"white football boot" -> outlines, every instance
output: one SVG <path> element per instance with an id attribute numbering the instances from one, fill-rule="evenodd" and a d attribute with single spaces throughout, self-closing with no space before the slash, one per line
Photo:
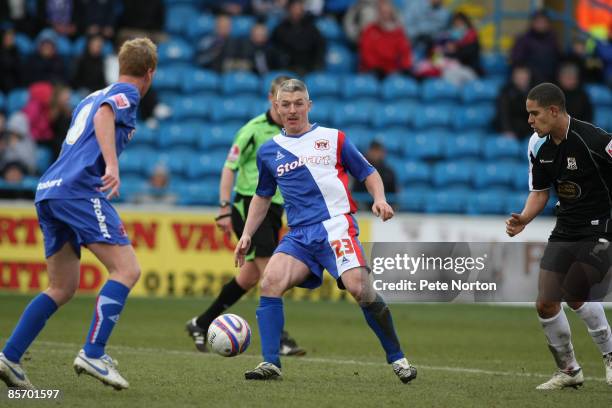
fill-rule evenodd
<path id="1" fill-rule="evenodd" d="M 402 358 L 392 363 L 392 367 L 394 372 L 399 378 L 403 383 L 407 383 L 411 381 L 417 377 L 417 369 L 409 364 L 406 358 Z"/>
<path id="2" fill-rule="evenodd" d="M 612 386 L 612 353 L 608 353 L 602 358 L 604 358 L 604 362 L 606 375 L 606 383 L 611 386 Z"/>
<path id="3" fill-rule="evenodd" d="M 35 388 L 27 377 L 25 372 L 20 364 L 9 361 L 2 352 L 0 355 L 0 378 L 9 388 L 30 389 L 34 390 Z"/>
<path id="4" fill-rule="evenodd" d="M 536 387 L 537 390 L 560 390 L 567 387 L 571 387 L 576 389 L 583 385 L 584 379 L 581 367 L 569 373 L 561 370 L 556 371 L 553 375 L 551 379 L 544 383 L 543 383 Z"/>
<path id="5" fill-rule="evenodd" d="M 267 362 L 263 362 L 259 364 L 252 370 L 245 372 L 245 380 L 282 380 L 282 374 L 280 368 L 272 363 Z"/>
<path id="6" fill-rule="evenodd" d="M 117 390 L 127 389 L 129 387 L 129 383 L 120 375 L 116 368 L 117 364 L 111 357 L 106 354 L 97 359 L 87 357 L 83 349 L 81 349 L 74 361 L 73 365 L 75 372 L 79 375 L 83 373 L 87 374 L 99 380 L 106 385 L 111 386 Z"/>

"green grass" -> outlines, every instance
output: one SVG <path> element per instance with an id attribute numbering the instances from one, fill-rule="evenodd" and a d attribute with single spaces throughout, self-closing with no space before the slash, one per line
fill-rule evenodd
<path id="1" fill-rule="evenodd" d="M 182 407 L 186 406 L 241 407 L 311 406 L 322 407 L 378 407 L 395 405 L 421 407 L 537 407 L 580 406 L 592 408 L 612 406 L 612 389 L 603 382 L 604 371 L 601 356 L 581 323 L 572 312 L 568 313 L 573 329 L 575 350 L 588 378 L 583 389 L 544 393 L 535 391 L 534 387 L 548 378 L 555 368 L 534 310 L 530 308 L 497 307 L 484 305 L 424 304 L 391 306 L 400 338 L 410 361 L 419 368 L 418 378 L 410 385 L 402 385 L 385 363 L 379 343 L 367 327 L 359 310 L 353 303 L 285 302 L 286 327 L 308 352 L 305 358 L 287 358 L 283 360 L 284 381 L 270 383 L 248 382 L 243 379 L 243 371 L 254 367 L 260 360 L 254 300 L 242 301 L 231 311 L 247 318 L 254 332 L 254 340 L 246 354 L 233 358 L 197 353 L 184 331 L 184 322 L 205 308 L 210 299 L 130 299 L 110 342 L 107 352 L 120 362 L 120 370 L 130 382 L 130 390 L 117 392 L 86 376 L 77 377 L 72 370 L 71 364 L 87 332 L 93 307 L 93 299 L 82 297 L 73 300 L 51 319 L 23 362 L 31 380 L 41 389 L 60 389 L 64 395 L 59 402 L 39 401 L 6 402 L 4 386 L 0 386 L 0 406 L 42 405 L 116 407 Z M 0 345 L 6 340 L 29 298 L 24 296 L 0 295 Z"/>

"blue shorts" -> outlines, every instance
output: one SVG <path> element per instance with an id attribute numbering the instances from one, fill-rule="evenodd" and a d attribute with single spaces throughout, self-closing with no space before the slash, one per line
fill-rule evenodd
<path id="1" fill-rule="evenodd" d="M 323 270 L 326 269 L 337 281 L 346 270 L 367 266 L 363 249 L 358 239 L 359 231 L 355 218 L 349 214 L 344 214 L 319 223 L 301 227 L 292 227 L 288 233 L 284 236 L 275 251 L 288 254 L 306 264 L 311 272 L 310 276 L 298 286 L 311 289 L 319 287 L 323 280 Z"/>
<path id="2" fill-rule="evenodd" d="M 45 249 L 45 257 L 48 258 L 60 250 L 68 241 L 71 245 L 80 259 L 80 247 L 92 243 L 101 243 L 117 245 L 129 245 L 130 242 L 119 216 L 115 210 L 105 198 L 94 198 L 90 199 L 49 199 L 35 203 L 40 227 L 43 233 Z"/>

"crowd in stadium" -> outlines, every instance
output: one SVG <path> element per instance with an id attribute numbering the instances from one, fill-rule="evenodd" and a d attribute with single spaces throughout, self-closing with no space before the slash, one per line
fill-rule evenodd
<path id="1" fill-rule="evenodd" d="M 544 81 L 555 82 L 565 91 L 569 115 L 609 129 L 612 125 L 612 27 L 606 38 L 588 43 L 579 39 L 568 49 L 563 48 L 546 12 L 535 12 L 507 55 L 482 53 L 477 26 L 466 13 L 453 11 L 443 0 L 193 0 L 71 0 L 17 0 L 0 3 L 0 198 L 32 198 L 38 177 L 57 156 L 70 124 L 72 110 L 81 97 L 105 86 L 117 77 L 116 43 L 143 33 L 156 41 L 160 48 L 159 68 L 153 89 L 140 104 L 138 133 L 121 162 L 126 201 L 208 205 L 217 201 L 218 177 L 235 131 L 249 118 L 266 110 L 265 90 L 276 73 L 288 72 L 305 79 L 314 101 L 313 120 L 344 129 L 382 174 L 387 192 L 396 193 L 394 201 L 398 209 L 432 212 L 505 213 L 515 203 L 523 201 L 527 191 L 526 140 L 532 132 L 528 124 L 524 101 L 531 86 Z M 452 198 L 435 187 L 455 188 Z"/>

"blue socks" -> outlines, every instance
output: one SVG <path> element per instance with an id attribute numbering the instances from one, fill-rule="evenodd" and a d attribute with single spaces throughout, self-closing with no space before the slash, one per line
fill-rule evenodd
<path id="1" fill-rule="evenodd" d="M 279 353 L 280 347 L 281 336 L 284 324 L 284 320 L 283 303 L 282 298 L 260 296 L 260 304 L 256 312 L 260 334 L 263 358 L 265 362 L 271 363 L 280 368 L 281 366 Z"/>
<path id="2" fill-rule="evenodd" d="M 368 324 L 378 337 L 383 348 L 386 354 L 387 362 L 391 363 L 404 357 L 395 330 L 390 312 L 384 300 L 377 294 L 374 301 L 360 306 Z"/>
<path id="3" fill-rule="evenodd" d="M 91 358 L 99 358 L 105 354 L 105 346 L 124 306 L 127 297 L 129 293 L 130 289 L 121 283 L 113 280 L 108 280 L 101 290 L 96 300 L 96 306 L 90 329 L 84 347 L 85 354 Z"/>
<path id="4" fill-rule="evenodd" d="M 15 363 L 19 363 L 22 356 L 44 327 L 48 319 L 58 308 L 54 300 L 45 293 L 41 293 L 32 300 L 25 309 L 17 325 L 2 351 L 8 360 Z"/>

